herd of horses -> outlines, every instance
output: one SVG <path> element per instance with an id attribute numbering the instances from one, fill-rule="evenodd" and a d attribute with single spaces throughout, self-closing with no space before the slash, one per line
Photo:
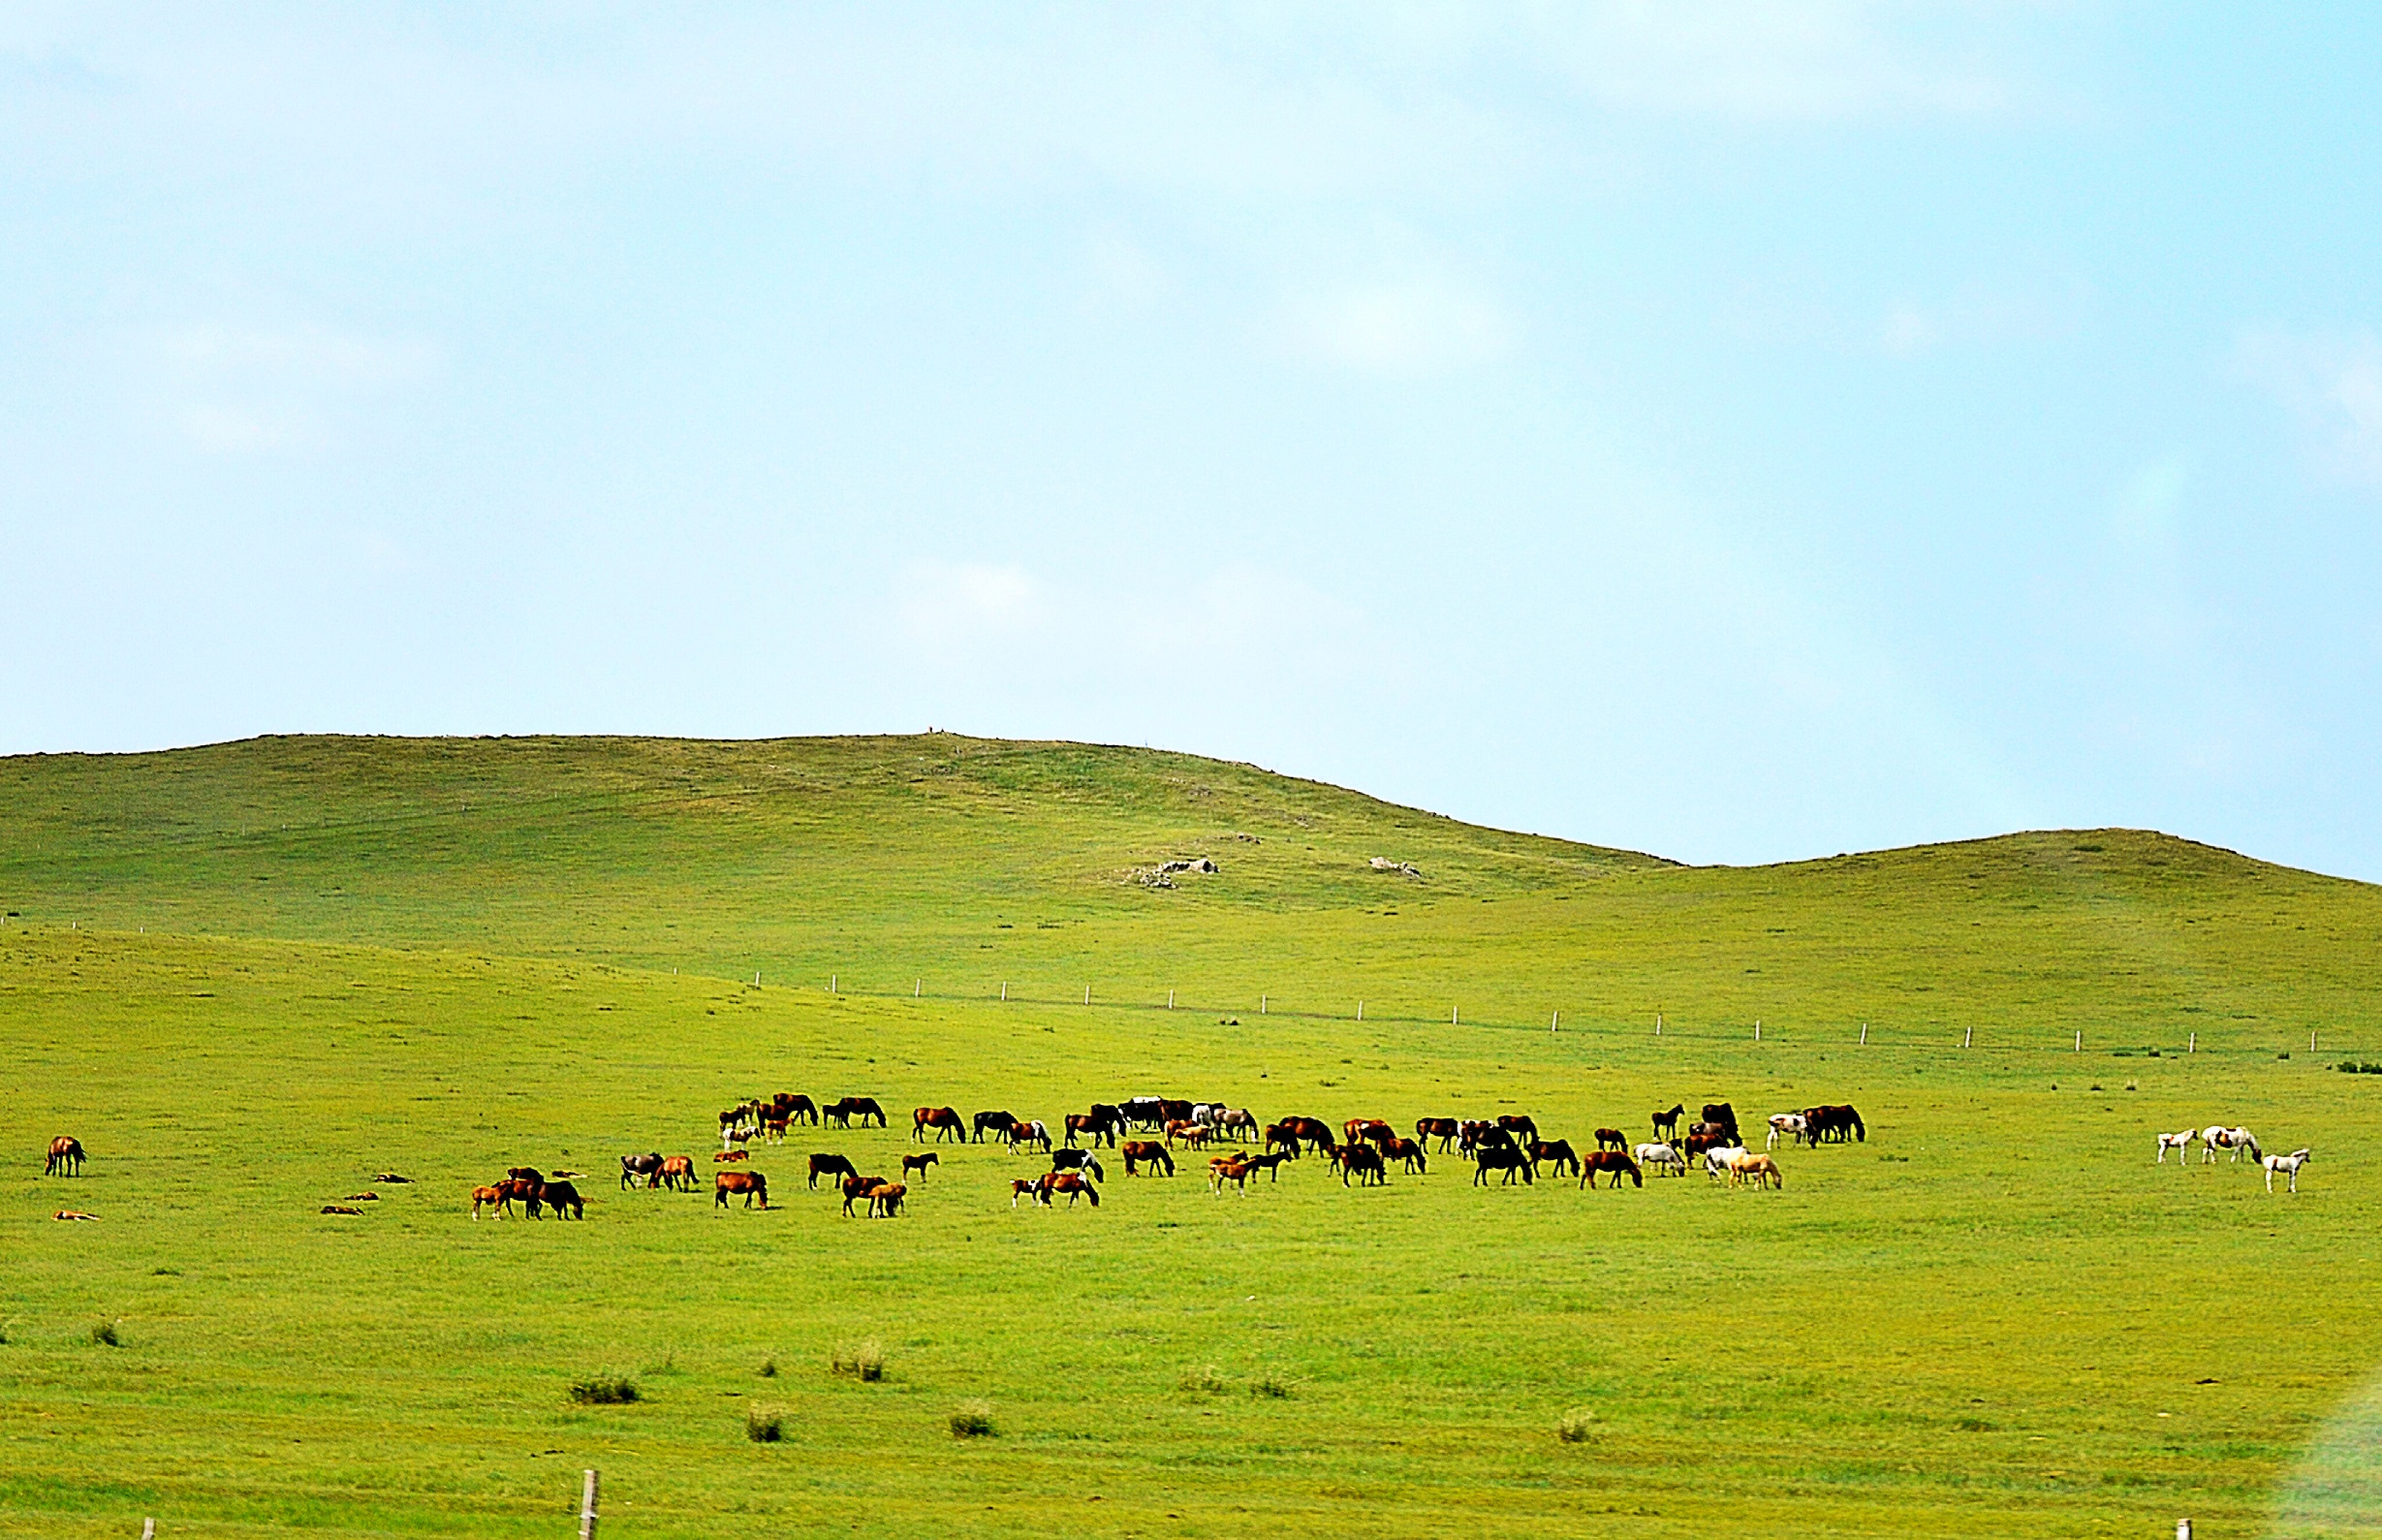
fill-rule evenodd
<path id="1" fill-rule="evenodd" d="M 1427 1174 L 1431 1155 L 1451 1155 L 1472 1167 L 1472 1186 L 1532 1184 L 1551 1172 L 1585 1187 L 1644 1187 L 1647 1174 L 1682 1176 L 1699 1163 L 1712 1180 L 1777 1190 L 1785 1181 L 1775 1157 L 1747 1150 L 1733 1105 L 1710 1102 L 1681 1135 L 1684 1103 L 1651 1115 L 1653 1141 L 1633 1143 L 1619 1128 L 1597 1128 L 1592 1151 L 1545 1136 L 1529 1115 L 1510 1114 L 1478 1120 L 1426 1116 L 1405 1135 L 1383 1118 L 1350 1117 L 1336 1127 L 1305 1115 L 1266 1121 L 1244 1107 L 1151 1095 L 1094 1105 L 1050 1124 L 995 1108 L 965 1116 L 952 1105 L 914 1108 L 910 1141 L 921 1147 L 996 1143 L 1047 1156 L 1050 1169 L 1029 1178 L 1008 1178 L 1011 1205 L 1101 1204 L 1102 1150 L 1113 1151 L 1127 1177 L 1177 1175 L 1176 1153 L 1206 1153 L 1208 1189 L 1245 1194 L 1253 1179 L 1277 1181 L 1284 1163 L 1319 1155 L 1346 1187 L 1385 1185 L 1393 1165 L 1409 1175 Z M 767 1178 L 749 1166 L 751 1140 L 781 1145 L 793 1126 L 888 1127 L 888 1118 L 875 1098 L 847 1096 L 824 1105 L 799 1093 L 780 1092 L 722 1110 L 717 1119 L 722 1148 L 714 1154 L 714 1206 L 769 1207 Z M 901 1157 L 900 1179 L 863 1172 L 841 1152 L 818 1151 L 809 1155 L 806 1187 L 841 1195 L 843 1213 L 895 1218 L 911 1193 L 941 1162 L 934 1147 L 923 1147 Z M 1850 1105 L 1829 1105 L 1774 1116 L 1769 1122 L 1769 1147 L 1866 1140 L 1865 1124 Z M 693 1157 L 654 1152 L 620 1156 L 620 1187 L 692 1191 L 697 1185 Z"/>
<path id="2" fill-rule="evenodd" d="M 2296 1192 L 2296 1179 L 2300 1170 L 2312 1159 L 2311 1149 L 2304 1147 L 2287 1154 L 2271 1155 L 2264 1153 L 2254 1135 L 2246 1128 L 2214 1124 L 2202 1128 L 2189 1127 L 2175 1133 L 2158 1132 L 2154 1163 L 2163 1164 L 2170 1149 L 2178 1153 L 2179 1170 L 2188 1160 L 2188 1148 L 2196 1140 L 2203 1146 L 2203 1164 L 2213 1163 L 2219 1150 L 2227 1151 L 2229 1165 L 2238 1162 L 2243 1153 L 2266 1172 L 2266 1188 L 2271 1194 L 2275 1175 L 2286 1175 L 2289 1192 Z"/>

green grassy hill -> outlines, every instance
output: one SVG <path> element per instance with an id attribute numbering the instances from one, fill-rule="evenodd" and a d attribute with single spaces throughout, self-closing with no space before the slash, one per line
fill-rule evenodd
<path id="1" fill-rule="evenodd" d="M 783 741 L 271 739 L 160 755 L 0 760 L 0 1149 L 17 1151 L 0 1183 L 0 1535 L 563 1535 L 580 1465 L 606 1471 L 608 1535 L 1242 1535 L 1265 1525 L 1360 1533 L 2107 1534 L 2372 1535 L 2382 1500 L 2371 1452 L 2382 1338 L 2367 1166 L 2382 1081 L 2328 1065 L 2382 1053 L 2373 1015 L 2377 890 L 2128 831 L 2043 833 L 1756 869 L 1708 868 L 1472 827 L 1326 787 L 1182 755 L 936 737 Z M 1861 1104 L 1867 1143 L 1782 1153 L 1787 1189 L 1478 1187 L 1452 1154 L 1376 1190 L 1345 1188 L 1309 1158 L 1243 1197 L 1112 1168 L 1098 1211 L 1011 1210 L 1007 1180 L 1042 1165 L 992 1147 L 944 1147 L 902 1221 L 847 1220 L 801 1180 L 812 1148 L 895 1172 L 917 1103 L 1059 1114 L 1149 1088 L 1332 1118 L 1526 1112 L 1578 1145 L 1672 1103 L 1729 1098 L 1750 1116 L 1822 1100 Z M 755 1149 L 776 1206 L 721 1212 L 707 1197 L 619 1191 L 609 1172 L 623 1150 L 705 1151 L 720 1105 L 778 1088 L 880 1096 L 896 1126 Z M 2151 1131 L 2222 1120 L 2319 1152 L 2293 1199 L 2242 1165 L 2152 1164 Z M 468 1189 L 517 1163 L 590 1171 L 583 1224 L 472 1220 Z M 568 1383 L 604 1370 L 637 1378 L 636 1405 L 576 1406 Z M 835 1350 L 869 1339 L 888 1357 L 882 1383 L 830 1373 Z M 82 1178 L 34 1176 L 55 1132 L 90 1147 Z M 349 1218 L 321 1214 L 389 1170 L 415 1176 Z M 1148 888 L 1133 872 L 1199 855 L 1221 868 Z M 955 1440 L 950 1413 L 981 1399 L 996 1435 Z M 782 1443 L 746 1437 L 748 1408 L 783 1414 Z"/>

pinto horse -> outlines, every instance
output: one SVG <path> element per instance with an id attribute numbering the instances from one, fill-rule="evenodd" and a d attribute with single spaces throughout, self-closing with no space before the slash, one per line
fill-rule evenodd
<path id="1" fill-rule="evenodd" d="M 1597 1174 L 1608 1173 L 1612 1176 L 1612 1188 L 1616 1190 L 1624 1174 L 1640 1188 L 1644 1185 L 1643 1173 L 1638 1164 L 1624 1151 L 1600 1149 L 1583 1158 L 1581 1183 L 1583 1188 L 1594 1186 Z"/>
<path id="2" fill-rule="evenodd" d="M 1046 1125 L 1040 1119 L 1019 1121 L 1013 1124 L 1009 1131 L 1009 1141 L 1013 1148 L 1036 1144 L 1046 1153 L 1051 1152 L 1053 1142 Z"/>
<path id="3" fill-rule="evenodd" d="M 808 1171 L 808 1187 L 816 1191 L 821 1177 L 841 1178 L 855 1177 L 859 1174 L 847 1157 L 837 1153 L 818 1152 L 809 1156 Z"/>
<path id="4" fill-rule="evenodd" d="M 1012 1190 L 1012 1207 L 1014 1211 L 1021 1198 L 1030 1199 L 1039 1206 L 1041 1202 L 1039 1183 L 1035 1179 L 1012 1179 L 1010 1185 Z"/>
<path id="5" fill-rule="evenodd" d="M 1127 1177 L 1139 1175 L 1137 1165 L 1144 1164 L 1151 1166 L 1154 1170 L 1162 1166 L 1166 1175 L 1172 1178 L 1175 1173 L 1175 1163 L 1165 1145 L 1159 1141 L 1134 1140 L 1123 1143 L 1122 1153 Z"/>
<path id="6" fill-rule="evenodd" d="M 1485 1185 L 1490 1171 L 1501 1171 L 1503 1175 L 1500 1185 L 1511 1185 L 1518 1174 L 1524 1184 L 1530 1184 L 1535 1180 L 1532 1169 L 1525 1153 L 1510 1143 L 1500 1146 L 1479 1147 L 1475 1153 L 1477 1168 L 1473 1185 Z"/>
<path id="7" fill-rule="evenodd" d="M 746 1209 L 753 1208 L 756 1198 L 764 1210 L 768 1208 L 766 1177 L 762 1173 L 749 1171 L 723 1171 L 715 1174 L 715 1208 L 726 1208 L 732 1195 L 741 1194 Z"/>
<path id="8" fill-rule="evenodd" d="M 1064 1148 L 1049 1152 L 1053 1171 L 1087 1171 L 1094 1180 L 1105 1180 L 1105 1173 L 1094 1152 L 1077 1148 Z"/>
<path id="9" fill-rule="evenodd" d="M 2212 1163 L 2219 1148 L 2227 1150 L 2229 1163 L 2237 1162 L 2245 1149 L 2254 1164 L 2263 1161 L 2263 1152 L 2251 1132 L 2244 1127 L 2228 1128 L 2222 1125 L 2210 1125 L 2203 1131 L 2204 1163 Z"/>
<path id="10" fill-rule="evenodd" d="M 84 1161 L 84 1149 L 76 1138 L 61 1135 L 53 1139 L 49 1145 L 44 1175 L 78 1175 Z"/>
<path id="11" fill-rule="evenodd" d="M 1227 1108 L 1220 1113 L 1216 1126 L 1227 1136 L 1238 1142 L 1255 1138 L 1260 1132 L 1259 1120 L 1251 1111 L 1245 1108 Z"/>
<path id="12" fill-rule="evenodd" d="M 935 1128 L 937 1141 L 956 1136 L 962 1144 L 967 1142 L 966 1130 L 956 1111 L 949 1107 L 934 1108 L 921 1107 L 914 1110 L 913 1141 L 924 1142 L 926 1128 Z"/>
<path id="13" fill-rule="evenodd" d="M 2175 1134 L 2161 1133 L 2157 1135 L 2157 1152 L 2154 1162 L 2163 1164 L 2165 1155 L 2171 1149 L 2175 1149 L 2182 1163 L 2189 1146 L 2200 1135 L 2197 1128 L 2187 1128 Z"/>
<path id="14" fill-rule="evenodd" d="M 624 1155 L 620 1157 L 620 1188 L 626 1191 L 641 1179 L 648 1189 L 659 1186 L 664 1157 L 658 1151 L 641 1155 Z"/>
<path id="15" fill-rule="evenodd" d="M 1549 1142 L 1533 1142 L 1528 1147 L 1528 1154 L 1534 1173 L 1541 1164 L 1552 1162 L 1558 1176 L 1565 1174 L 1578 1175 L 1581 1169 L 1581 1159 L 1566 1140 Z"/>
<path id="16" fill-rule="evenodd" d="M 1069 1196 L 1071 1210 L 1079 1198 L 1087 1198 L 1095 1210 L 1101 1205 L 1099 1189 L 1079 1174 L 1070 1172 L 1054 1172 L 1044 1175 L 1039 1183 L 1041 1201 L 1047 1207 L 1050 1206 L 1052 1196 L 1063 1192 Z"/>
<path id="17" fill-rule="evenodd" d="M 1426 1141 L 1436 1138 L 1439 1142 L 1439 1152 L 1445 1153 L 1449 1150 L 1452 1143 L 1459 1134 L 1460 1126 L 1457 1119 L 1448 1117 L 1427 1117 L 1417 1120 L 1416 1128 L 1417 1140 Z"/>

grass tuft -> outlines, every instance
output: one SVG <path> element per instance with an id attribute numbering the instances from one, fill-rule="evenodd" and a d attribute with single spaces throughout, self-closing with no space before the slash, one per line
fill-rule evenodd
<path id="1" fill-rule="evenodd" d="M 779 1371 L 773 1357 L 765 1360 L 759 1370 L 760 1377 L 770 1378 L 776 1377 Z"/>
<path id="2" fill-rule="evenodd" d="M 996 1436 L 996 1430 L 992 1421 L 990 1402 L 978 1399 L 963 1402 L 954 1410 L 949 1419 L 950 1431 L 955 1438 Z"/>
<path id="3" fill-rule="evenodd" d="M 881 1344 L 873 1339 L 835 1348 L 831 1357 L 831 1369 L 832 1373 L 871 1383 L 881 1381 L 885 1372 L 885 1355 Z"/>
<path id="4" fill-rule="evenodd" d="M 113 1347 L 122 1345 L 118 1322 L 112 1321 L 103 1321 L 96 1324 L 90 1329 L 89 1337 L 94 1344 Z"/>
<path id="5" fill-rule="evenodd" d="M 758 1407 L 749 1407 L 746 1416 L 746 1432 L 749 1440 L 758 1443 L 773 1443 L 782 1441 L 784 1434 L 784 1413 L 774 1408 L 765 1410 Z"/>
<path id="6" fill-rule="evenodd" d="M 1592 1408 L 1577 1407 L 1563 1413 L 1557 1421 L 1556 1435 L 1560 1443 L 1575 1444 L 1588 1442 L 1593 1435 L 1597 1420 Z"/>
<path id="7" fill-rule="evenodd" d="M 1261 1399 L 1289 1399 L 1293 1393 L 1289 1382 L 1270 1376 L 1265 1376 L 1251 1382 L 1249 1387 L 1250 1397 Z"/>
<path id="8" fill-rule="evenodd" d="M 1232 1387 L 1213 1365 L 1195 1370 L 1185 1372 L 1179 1382 L 1179 1388 L 1187 1393 L 1216 1395 L 1226 1394 Z"/>
<path id="9" fill-rule="evenodd" d="M 603 1405 L 635 1403 L 643 1398 L 640 1388 L 635 1378 L 625 1375 L 600 1373 L 574 1381 L 569 1388 L 570 1400 L 580 1404 Z"/>

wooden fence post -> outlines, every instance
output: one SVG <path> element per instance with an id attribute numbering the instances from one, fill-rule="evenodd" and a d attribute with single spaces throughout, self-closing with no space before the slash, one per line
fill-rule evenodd
<path id="1" fill-rule="evenodd" d="M 599 1480 L 597 1470 L 590 1468 L 584 1471 L 580 1534 L 581 1540 L 597 1540 Z"/>

